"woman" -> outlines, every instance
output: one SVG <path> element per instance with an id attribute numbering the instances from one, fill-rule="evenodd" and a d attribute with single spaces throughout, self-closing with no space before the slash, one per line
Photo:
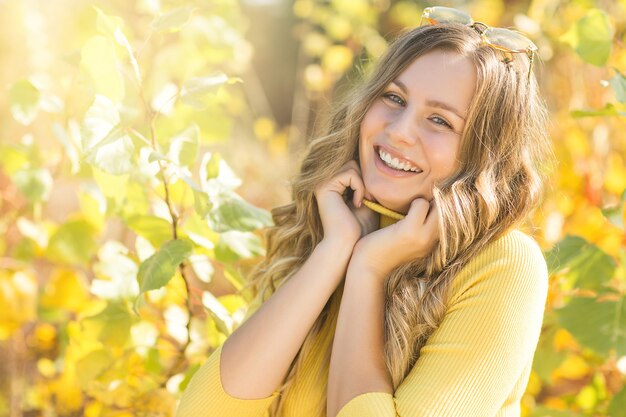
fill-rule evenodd
<path id="1" fill-rule="evenodd" d="M 487 28 L 452 8 L 427 8 L 424 13 L 427 25 L 413 29 L 392 44 L 367 81 L 344 100 L 332 117 L 325 135 L 311 142 L 293 187 L 293 203 L 272 210 L 275 226 L 269 230 L 267 255 L 255 272 L 254 287 L 259 296 L 246 321 L 211 356 L 190 382 L 178 410 L 178 416 L 388 417 L 449 416 L 518 416 L 541 328 L 547 291 L 547 268 L 540 250 L 531 237 L 516 229 L 537 204 L 542 184 L 541 173 L 550 152 L 546 130 L 546 110 L 530 70 L 535 46 L 525 38 L 481 36 Z M 530 60 L 516 52 L 527 51 Z"/>

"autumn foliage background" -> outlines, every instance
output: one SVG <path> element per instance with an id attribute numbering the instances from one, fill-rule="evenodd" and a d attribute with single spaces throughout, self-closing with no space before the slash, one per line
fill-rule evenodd
<path id="1" fill-rule="evenodd" d="M 270 208 L 290 201 L 289 180 L 296 171 L 303 147 L 314 134 L 316 123 L 334 97 L 356 82 L 400 30 L 417 25 L 422 9 L 432 3 L 388 0 L 269 1 L 249 0 L 170 1 L 0 0 L 0 142 L 0 416 L 172 416 L 185 384 L 210 353 L 241 323 L 251 296 L 245 286 L 247 272 L 264 252 L 263 228 L 271 224 Z M 496 26 L 514 26 L 529 35 L 540 49 L 535 71 L 551 112 L 551 135 L 558 160 L 546 198 L 528 228 L 543 248 L 551 273 L 544 327 L 522 407 L 523 416 L 626 416 L 626 241 L 625 237 L 626 141 L 626 1 L 478 0 L 434 3 L 466 9 L 477 20 Z"/>

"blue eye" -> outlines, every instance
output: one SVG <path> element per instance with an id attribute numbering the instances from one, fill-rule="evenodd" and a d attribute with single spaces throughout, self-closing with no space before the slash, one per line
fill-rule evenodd
<path id="1" fill-rule="evenodd" d="M 430 119 L 434 121 L 436 119 L 442 121 L 440 122 L 433 122 L 435 123 L 442 126 L 446 126 L 451 129 L 452 128 L 451 125 L 442 118 L 438 116 L 434 116 L 434 117 Z"/>
<path id="2" fill-rule="evenodd" d="M 383 97 L 395 103 L 395 104 L 404 105 L 405 103 L 403 99 L 399 96 L 397 94 L 391 93 L 386 93 L 382 95 L 384 96 Z"/>

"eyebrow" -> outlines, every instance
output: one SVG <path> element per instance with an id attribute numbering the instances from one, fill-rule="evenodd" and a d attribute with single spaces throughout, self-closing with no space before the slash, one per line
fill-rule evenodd
<path id="1" fill-rule="evenodd" d="M 464 121 L 465 121 L 465 118 L 461 116 L 459 111 L 453 107 L 446 103 L 438 100 L 430 99 L 426 101 L 426 105 L 433 107 L 437 107 L 451 112 Z M 391 84 L 396 84 L 404 93 L 408 95 L 408 90 L 406 86 L 399 80 L 394 80 Z"/>

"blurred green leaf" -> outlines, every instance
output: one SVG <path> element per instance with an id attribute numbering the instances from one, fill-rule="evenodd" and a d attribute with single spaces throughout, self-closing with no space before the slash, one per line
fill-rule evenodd
<path id="1" fill-rule="evenodd" d="M 576 110 L 570 111 L 570 115 L 575 118 L 589 117 L 606 116 L 626 116 L 626 111 L 623 110 L 621 105 L 619 108 L 616 104 L 612 103 L 607 103 L 602 109 L 580 110 Z"/>
<path id="2" fill-rule="evenodd" d="M 559 326 L 556 314 L 551 309 L 545 312 L 542 331 L 534 357 L 532 366 L 543 381 L 549 382 L 553 371 L 562 363 L 566 355 L 564 351 L 558 352 L 554 350 L 554 338 Z"/>
<path id="3" fill-rule="evenodd" d="M 106 14 L 99 8 L 95 6 L 92 6 L 96 12 L 97 16 L 96 25 L 99 32 L 110 37 L 111 39 L 115 39 L 115 31 L 122 29 L 124 24 L 123 19 L 117 16 L 111 16 Z"/>
<path id="4" fill-rule="evenodd" d="M 218 327 L 222 333 L 228 335 L 232 334 L 234 322 L 228 310 L 222 305 L 218 299 L 209 292 L 205 291 L 202 297 L 202 303 L 215 321 Z"/>
<path id="5" fill-rule="evenodd" d="M 35 169 L 31 168 L 28 168 L 17 171 L 13 176 L 13 180 L 15 184 L 28 200 L 31 204 L 37 202 L 41 202 L 47 200 L 51 192 L 53 184 L 53 179 L 50 173 L 44 168 Z"/>
<path id="6" fill-rule="evenodd" d="M 229 263 L 265 254 L 264 248 L 259 237 L 253 233 L 249 232 L 242 232 L 234 230 L 225 232 L 220 235 L 220 240 L 215 248 L 215 256 L 220 262 Z"/>
<path id="7" fill-rule="evenodd" d="M 176 269 L 180 263 L 192 254 L 192 245 L 189 241 L 183 240 L 171 240 L 166 243 L 154 254 L 143 262 L 140 267 L 138 273 L 138 282 L 140 286 L 141 293 L 151 290 L 160 288 L 164 286 L 168 283 L 175 273 Z"/>
<path id="8" fill-rule="evenodd" d="M 131 160 L 133 155 L 134 147 L 133 142 L 121 126 L 119 114 L 113 102 L 106 97 L 98 94 L 86 114 L 81 129 L 82 145 L 85 158 L 91 163 L 100 169 L 110 174 L 117 175 L 124 174 L 130 171 L 132 164 Z"/>
<path id="9" fill-rule="evenodd" d="M 179 30 L 186 24 L 195 8 L 189 6 L 187 7 L 182 7 L 174 9 L 166 13 L 159 16 L 152 24 L 152 28 L 157 31 L 174 31 Z"/>
<path id="10" fill-rule="evenodd" d="M 213 250 L 215 246 L 215 242 L 219 242 L 220 235 L 209 228 L 207 222 L 200 217 L 198 213 L 194 213 L 189 216 L 181 226 L 185 234 L 197 245 L 208 250 Z"/>
<path id="11" fill-rule="evenodd" d="M 26 126 L 30 125 L 38 113 L 38 107 L 41 97 L 40 91 L 28 80 L 20 80 L 13 84 L 9 91 L 9 102 L 12 115 L 16 121 Z"/>
<path id="12" fill-rule="evenodd" d="M 626 103 L 626 78 L 617 68 L 613 68 L 616 72 L 615 76 L 610 79 L 609 82 L 615 93 L 617 100 L 622 103 Z"/>
<path id="13" fill-rule="evenodd" d="M 210 76 L 189 79 L 183 86 L 181 93 L 181 98 L 182 102 L 199 110 L 205 109 L 208 105 L 207 98 L 216 93 L 218 88 L 229 81 L 229 77 L 223 73 L 218 73 Z"/>
<path id="14" fill-rule="evenodd" d="M 203 218 L 207 216 L 210 212 L 214 205 L 210 202 L 209 197 L 206 193 L 200 190 L 193 189 L 194 201 L 194 207 L 197 213 Z"/>
<path id="15" fill-rule="evenodd" d="M 624 229 L 623 219 L 624 205 L 626 202 L 626 189 L 622 194 L 619 201 L 618 205 L 611 207 L 603 208 L 602 211 L 603 215 L 613 224 L 618 227 Z"/>
<path id="16" fill-rule="evenodd" d="M 218 177 L 219 173 L 220 164 L 221 156 L 218 152 L 214 152 L 211 156 L 207 163 L 206 162 L 205 176 L 203 176 L 207 179 L 213 179 Z"/>
<path id="17" fill-rule="evenodd" d="M 223 192 L 218 198 L 215 206 L 209 213 L 208 218 L 210 227 L 217 232 L 225 232 L 230 230 L 247 231 L 251 231 L 273 225 L 273 222 L 270 213 L 266 210 L 257 207 L 249 203 L 233 192 Z"/>
<path id="18" fill-rule="evenodd" d="M 588 63 L 598 66 L 604 66 L 610 56 L 612 44 L 613 30 L 607 14 L 603 10 L 597 9 L 590 9 L 583 17 L 573 24 L 568 31 L 559 38 L 559 40 L 568 44 L 573 47 L 579 56 Z"/>
<path id="19" fill-rule="evenodd" d="M 626 417 L 626 384 L 622 389 L 613 396 L 609 405 L 607 415 L 614 417 Z"/>
<path id="20" fill-rule="evenodd" d="M 567 275 L 572 281 L 575 287 L 601 291 L 605 290 L 604 283 L 608 282 L 612 277 L 616 267 L 616 263 L 611 257 L 596 246 L 577 236 L 567 236 L 556 244 L 551 250 L 546 253 L 546 260 L 551 274 L 561 270 L 568 269 Z"/>
<path id="21" fill-rule="evenodd" d="M 111 366 L 114 360 L 108 349 L 97 349 L 90 352 L 81 358 L 76 363 L 76 376 L 82 388 L 86 388 L 88 384 L 97 378 L 107 369 Z"/>
<path id="22" fill-rule="evenodd" d="M 97 245 L 95 239 L 95 232 L 93 228 L 87 221 L 81 220 L 75 220 L 63 224 L 54 232 L 50 238 L 47 250 L 47 255 L 51 260 L 64 263 L 86 265 L 97 249 Z"/>
<path id="23" fill-rule="evenodd" d="M 181 132 L 171 139 L 168 155 L 170 159 L 180 166 L 190 166 L 195 162 L 199 146 L 199 142 L 200 132 L 198 126 L 193 123 L 190 127 Z"/>
<path id="24" fill-rule="evenodd" d="M 579 343 L 594 350 L 601 355 L 608 355 L 611 349 L 615 349 L 618 356 L 626 355 L 626 297 L 615 295 L 616 301 L 610 300 L 599 301 L 595 298 L 579 297 L 571 299 L 569 303 L 563 307 L 555 310 L 561 325 L 571 333 Z"/>
<path id="25" fill-rule="evenodd" d="M 530 417 L 577 417 L 581 415 L 569 410 L 557 410 L 542 406 L 537 406 L 529 416 Z"/>
<path id="26" fill-rule="evenodd" d="M 98 35 L 89 39 L 83 46 L 81 53 L 81 65 L 91 77 L 96 93 L 107 97 L 113 102 L 117 103 L 121 102 L 125 94 L 125 89 L 123 77 L 118 70 L 116 64 L 117 59 L 113 45 L 110 40 L 103 36 Z"/>
<path id="27" fill-rule="evenodd" d="M 124 22 L 120 17 L 107 15 L 100 9 L 94 6 L 93 6 L 97 13 L 97 27 L 99 31 L 125 48 L 128 54 L 136 78 L 140 85 L 142 80 L 141 77 L 137 62 L 129 42 L 123 31 Z"/>
<path id="28" fill-rule="evenodd" d="M 112 175 L 97 168 L 92 166 L 92 175 L 100 191 L 107 199 L 108 205 L 118 206 L 123 203 L 126 196 L 126 189 L 129 178 L 129 174 L 119 175 Z"/>
<path id="29" fill-rule="evenodd" d="M 136 321 L 129 310 L 125 302 L 121 301 L 109 301 L 104 309 L 97 314 L 88 317 L 83 320 L 82 324 L 96 332 L 100 341 L 106 345 L 120 347 L 124 346 L 129 339 L 131 326 Z"/>
<path id="30" fill-rule="evenodd" d="M 125 222 L 134 232 L 148 240 L 154 247 L 159 247 L 172 238 L 173 234 L 172 224 L 163 218 L 151 215 L 136 214 L 126 219 Z"/>

